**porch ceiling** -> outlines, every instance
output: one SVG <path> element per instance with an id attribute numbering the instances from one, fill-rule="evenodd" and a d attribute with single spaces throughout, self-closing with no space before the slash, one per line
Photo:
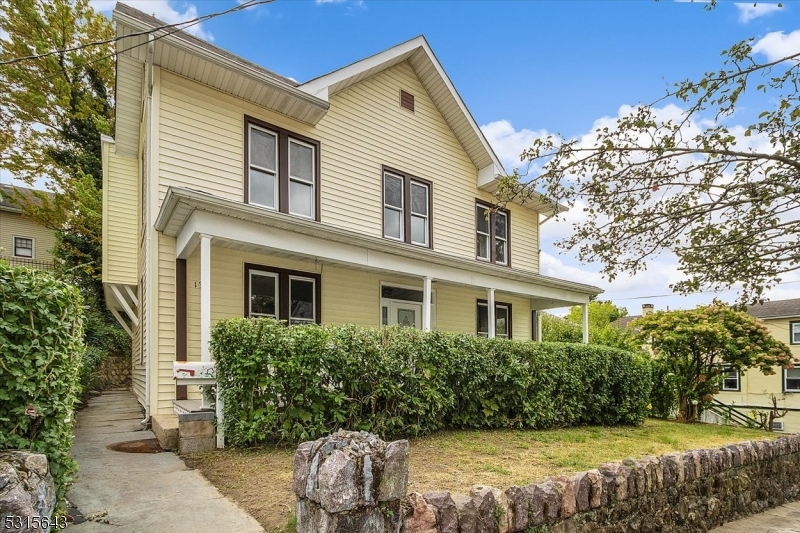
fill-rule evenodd
<path id="1" fill-rule="evenodd" d="M 596 287 L 500 266 L 487 264 L 447 255 L 427 249 L 416 248 L 264 209 L 193 190 L 171 187 L 168 191 L 156 221 L 156 229 L 166 235 L 176 237 L 177 256 L 186 258 L 191 254 L 203 234 L 211 236 L 215 245 L 258 253 L 264 253 L 346 267 L 351 269 L 373 271 L 418 278 L 430 277 L 436 281 L 472 287 L 490 288 L 532 299 L 534 308 L 543 309 L 587 303 L 591 296 L 603 292 Z"/>

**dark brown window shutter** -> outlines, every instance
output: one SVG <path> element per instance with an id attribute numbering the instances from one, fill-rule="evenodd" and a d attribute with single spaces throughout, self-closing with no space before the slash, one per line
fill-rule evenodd
<path id="1" fill-rule="evenodd" d="M 401 107 L 405 108 L 413 112 L 414 112 L 415 108 L 414 103 L 414 95 L 411 94 L 401 89 L 400 94 L 400 103 Z"/>

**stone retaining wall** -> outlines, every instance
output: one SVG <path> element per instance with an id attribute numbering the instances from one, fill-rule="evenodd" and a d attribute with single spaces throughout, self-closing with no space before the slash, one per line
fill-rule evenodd
<path id="1" fill-rule="evenodd" d="M 800 493 L 800 435 L 782 437 L 774 441 L 746 442 L 717 449 L 701 450 L 606 464 L 597 469 L 565 477 L 550 478 L 542 483 L 500 490 L 481 486 L 474 487 L 469 495 L 452 495 L 446 492 L 412 493 L 403 498 L 404 530 L 408 533 L 488 533 L 600 532 L 605 533 L 646 532 L 705 532 L 718 525 L 777 506 L 797 498 Z"/>
<path id="2" fill-rule="evenodd" d="M 98 370 L 98 387 L 103 390 L 114 388 L 126 387 L 130 385 L 131 381 L 131 360 L 129 356 L 121 355 L 108 355 L 102 362 Z"/>

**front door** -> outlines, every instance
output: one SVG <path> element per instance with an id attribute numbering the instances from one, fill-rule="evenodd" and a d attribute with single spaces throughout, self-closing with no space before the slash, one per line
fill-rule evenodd
<path id="1" fill-rule="evenodd" d="M 421 330 L 422 310 L 422 304 L 406 302 L 391 301 L 389 307 L 389 325 L 399 325 L 403 327 L 414 327 Z"/>

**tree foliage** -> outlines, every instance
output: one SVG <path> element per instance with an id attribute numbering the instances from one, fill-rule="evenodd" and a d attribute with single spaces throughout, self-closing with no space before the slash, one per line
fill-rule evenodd
<path id="1" fill-rule="evenodd" d="M 741 301 L 761 301 L 765 290 L 780 282 L 784 274 L 800 269 L 800 109 L 798 91 L 800 80 L 800 52 L 777 61 L 758 61 L 751 41 L 743 41 L 722 52 L 723 65 L 694 81 L 688 79 L 675 84 L 665 97 L 652 104 L 637 106 L 610 126 L 597 128 L 594 135 L 579 139 L 556 135 L 537 139 L 521 158 L 542 171 L 534 180 L 524 182 L 518 172 L 503 179 L 497 193 L 500 201 L 527 200 L 539 191 L 555 202 L 583 207 L 586 220 L 574 225 L 573 234 L 556 244 L 564 249 L 575 250 L 582 261 L 603 263 L 603 274 L 612 281 L 620 272 L 636 273 L 646 269 L 647 261 L 665 250 L 676 254 L 684 279 L 671 287 L 684 294 L 706 288 L 723 289 L 742 283 Z M 747 114 L 756 102 L 763 111 L 743 128 L 726 125 L 726 120 L 738 109 Z"/>
<path id="2" fill-rule="evenodd" d="M 627 315 L 626 308 L 615 306 L 611 301 L 593 301 L 588 304 L 589 334 L 589 344 L 595 344 L 636 351 L 641 348 L 634 338 L 611 323 Z M 582 306 L 573 306 L 565 318 L 558 317 L 547 313 L 541 314 L 543 340 L 550 342 L 569 342 L 578 343 L 583 341 L 582 324 Z"/>
<path id="3" fill-rule="evenodd" d="M 715 394 L 719 392 L 723 370 L 744 371 L 752 367 L 767 375 L 775 374 L 775 368 L 791 366 L 794 362 L 789 347 L 774 338 L 763 324 L 744 312 L 738 311 L 723 303 L 717 301 L 707 306 L 700 306 L 695 309 L 652 313 L 634 321 L 631 328 L 636 330 L 639 343 L 651 345 L 654 357 L 661 362 L 664 376 L 668 376 L 677 396 L 678 419 L 687 422 L 696 421 L 704 405 L 710 402 Z"/>
<path id="4" fill-rule="evenodd" d="M 102 195 L 102 178 L 100 134 L 111 134 L 113 122 L 114 59 L 112 45 L 102 44 L 71 51 L 63 51 L 46 57 L 0 66 L 0 165 L 19 179 L 31 184 L 42 179 L 56 195 L 37 193 L 33 199 L 19 194 L 13 198 L 30 218 L 57 233 L 56 256 L 75 274 L 80 285 L 94 284 L 94 291 L 100 291 Z M 0 29 L 8 34 L 0 43 L 0 62 L 32 54 L 64 49 L 111 38 L 114 32 L 110 21 L 90 7 L 88 0 L 0 0 Z"/>

